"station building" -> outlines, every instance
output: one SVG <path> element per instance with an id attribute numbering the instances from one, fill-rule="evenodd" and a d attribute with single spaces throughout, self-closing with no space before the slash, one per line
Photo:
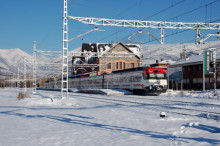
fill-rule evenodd
<path id="1" fill-rule="evenodd" d="M 111 73 L 113 71 L 122 70 L 132 68 L 140 67 L 142 66 L 141 61 L 140 50 L 140 46 L 135 44 L 124 44 L 120 42 L 116 44 L 112 43 L 111 44 L 97 43 L 92 44 L 90 43 L 83 43 L 82 46 L 81 53 L 78 57 L 76 55 L 72 57 L 72 74 L 73 76 L 78 75 L 92 76 Z"/>
<path id="2" fill-rule="evenodd" d="M 203 90 L 203 54 L 199 55 L 193 56 L 192 57 L 180 60 L 176 62 L 169 65 L 168 68 L 168 72 L 170 72 L 169 81 L 169 88 L 181 89 L 181 88 L 185 90 Z M 220 88 L 220 52 L 216 52 L 216 82 L 217 88 Z M 205 85 L 206 89 L 214 89 L 214 79 L 213 74 L 206 74 L 205 77 Z"/>

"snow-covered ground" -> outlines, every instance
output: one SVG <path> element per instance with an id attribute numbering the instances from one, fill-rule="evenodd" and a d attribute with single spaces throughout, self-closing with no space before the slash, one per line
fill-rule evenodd
<path id="1" fill-rule="evenodd" d="M 129 101 L 142 101 L 154 103 L 160 103 L 160 100 L 169 100 L 193 102 L 201 103 L 201 105 L 193 104 L 192 105 L 172 103 L 173 106 L 192 108 L 214 111 L 220 113 L 220 99 L 214 98 L 210 92 L 185 92 L 183 93 L 172 91 L 159 96 L 148 96 L 122 95 L 118 96 L 114 95 L 90 95 L 75 93 L 70 93 L 69 99 L 60 99 L 60 92 L 44 91 L 37 91 L 37 94 L 33 95 L 29 93 L 30 98 L 21 100 L 17 100 L 17 89 L 0 89 L 0 145 L 5 146 L 13 145 L 32 146 L 37 146 L 41 145 L 45 146 L 52 145 L 75 146 L 142 146 L 153 145 L 153 146 L 162 145 L 220 145 L 220 121 L 193 116 L 182 115 L 166 112 L 167 117 L 163 118 L 159 116 L 161 111 L 154 108 L 146 108 L 150 105 L 140 105 L 132 106 L 120 104 L 116 104 L 102 100 L 98 100 L 99 98 L 114 99 L 129 99 Z M 204 103 L 211 104 L 217 104 L 217 106 L 204 105 Z M 191 114 L 190 109 L 187 114 Z M 96 97 L 96 100 L 91 99 Z M 152 99 L 148 101 L 147 98 Z M 137 99 L 133 97 L 138 97 Z"/>

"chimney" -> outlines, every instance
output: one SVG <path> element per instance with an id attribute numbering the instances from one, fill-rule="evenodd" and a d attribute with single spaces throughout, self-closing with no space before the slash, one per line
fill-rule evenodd
<path id="1" fill-rule="evenodd" d="M 115 42 L 111 41 L 111 48 L 113 48 L 114 43 Z"/>

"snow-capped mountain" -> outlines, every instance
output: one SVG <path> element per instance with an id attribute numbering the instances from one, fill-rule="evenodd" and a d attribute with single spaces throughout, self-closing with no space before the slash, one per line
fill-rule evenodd
<path id="1" fill-rule="evenodd" d="M 157 44 L 147 45 L 143 45 L 143 50 L 144 64 L 148 64 L 155 63 L 155 60 L 159 60 L 160 61 L 161 59 L 166 60 L 177 60 L 180 58 L 180 54 L 185 48 L 186 55 L 189 57 L 195 55 L 201 54 L 203 51 L 203 49 L 212 48 L 219 48 L 220 50 L 220 41 L 215 41 L 211 42 L 207 42 L 204 44 L 197 45 L 193 43 L 177 44 L 162 44 L 164 45 Z"/>
<path id="2" fill-rule="evenodd" d="M 26 66 L 28 71 L 29 70 L 32 68 L 32 59 L 33 59 L 32 55 L 29 54 L 21 50 L 21 49 L 16 48 L 14 49 L 0 49 L 0 73 L 3 74 L 17 73 L 18 71 L 18 69 L 22 72 L 24 64 L 24 60 L 25 61 L 27 66 Z"/>
<path id="3" fill-rule="evenodd" d="M 184 48 L 186 51 L 186 55 L 189 57 L 193 55 L 201 54 L 203 50 L 203 49 L 212 48 L 219 48 L 220 50 L 220 41 L 215 41 L 213 42 L 208 42 L 204 44 L 200 45 L 192 44 L 194 43 L 176 44 L 167 44 L 161 45 L 159 44 L 143 45 L 143 54 L 144 60 L 143 64 L 147 65 L 153 63 L 157 60 L 178 60 L 180 56 L 180 54 L 183 50 Z M 20 72 L 23 72 L 24 60 L 25 57 L 27 70 L 28 73 L 32 73 L 33 61 L 33 56 L 25 52 L 20 49 L 16 48 L 17 49 L 0 49 L 0 74 L 6 74 L 17 73 L 19 67 Z M 54 63 L 61 64 L 62 59 L 61 55 L 57 57 L 50 57 L 48 58 L 42 55 L 37 55 L 37 62 L 38 64 L 49 63 Z M 54 70 L 50 68 L 40 67 L 37 69 L 40 70 L 44 71 L 47 69 L 52 71 Z M 78 48 L 71 51 L 72 52 L 80 52 L 81 48 Z M 57 65 L 59 66 L 58 70 L 61 69 L 61 65 Z M 71 60 L 69 60 L 70 65 L 71 64 Z M 55 68 L 54 66 L 51 68 Z M 50 73 L 46 73 L 44 74 L 48 74 Z"/>
<path id="4" fill-rule="evenodd" d="M 24 61 L 26 65 L 26 71 L 28 74 L 32 74 L 33 66 L 33 55 L 31 55 L 25 52 L 18 48 L 14 48 L 16 49 L 0 49 L 0 75 L 10 75 L 18 73 L 18 69 L 20 74 L 24 72 Z M 61 68 L 62 58 L 61 54 L 59 55 L 53 56 L 49 56 L 43 55 L 38 53 L 37 56 L 36 65 L 37 63 L 37 74 L 45 75 L 57 74 L 61 74 Z M 79 49 L 74 49 L 74 51 L 79 51 Z M 72 60 L 69 60 L 69 64 L 71 64 Z"/>

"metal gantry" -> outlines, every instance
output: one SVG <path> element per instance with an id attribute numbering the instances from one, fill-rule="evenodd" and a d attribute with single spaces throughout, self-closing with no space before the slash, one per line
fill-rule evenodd
<path id="1" fill-rule="evenodd" d="M 200 40 L 200 30 L 220 30 L 220 23 L 204 23 L 198 22 L 194 23 L 176 22 L 156 21 L 151 21 L 131 20 L 126 20 L 108 19 L 102 18 L 84 17 L 80 17 L 68 16 L 67 13 L 67 4 L 68 6 L 67 0 L 64 0 L 63 21 L 63 48 L 62 73 L 62 84 L 61 86 L 62 98 L 64 98 L 68 97 L 68 42 L 74 40 L 75 38 L 68 40 L 68 19 L 71 19 L 85 24 L 94 25 L 99 26 L 97 25 L 106 26 L 126 27 L 141 28 L 153 28 L 160 29 L 160 39 L 159 43 L 164 44 L 164 29 L 187 29 L 196 30 L 196 43 L 199 44 Z"/>
<path id="2" fill-rule="evenodd" d="M 209 23 L 195 22 L 197 23 L 189 22 L 191 23 L 183 22 L 175 22 L 157 21 L 150 21 L 132 20 L 126 20 L 108 19 L 102 18 L 84 17 L 80 17 L 68 16 L 68 19 L 76 20 L 85 24 L 94 25 L 110 26 L 125 27 L 144 28 L 149 28 L 168 29 L 191 29 L 195 30 L 197 29 L 216 30 L 220 30 L 220 23 Z"/>
<path id="3" fill-rule="evenodd" d="M 196 44 L 199 44 L 200 38 L 200 30 L 220 30 L 220 23 L 212 23 L 194 22 L 196 23 L 190 22 L 191 23 L 183 22 L 175 22 L 157 21 L 150 21 L 132 20 L 126 20 L 108 19 L 102 18 L 84 17 L 80 17 L 68 16 L 68 19 L 70 19 L 81 22 L 82 23 L 92 25 L 113 26 L 120 27 L 124 27 L 143 28 L 153 28 L 160 29 L 161 33 L 160 31 L 161 41 L 160 39 L 161 44 L 164 44 L 164 29 L 183 29 L 196 30 Z"/>
<path id="4" fill-rule="evenodd" d="M 67 11 L 67 0 L 64 0 L 64 4 L 63 17 L 63 47 L 62 52 L 63 50 L 62 63 L 62 77 L 61 90 L 62 98 L 67 98 L 68 96 L 68 28 Z"/>

